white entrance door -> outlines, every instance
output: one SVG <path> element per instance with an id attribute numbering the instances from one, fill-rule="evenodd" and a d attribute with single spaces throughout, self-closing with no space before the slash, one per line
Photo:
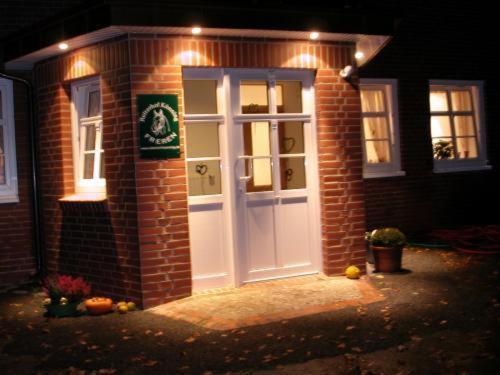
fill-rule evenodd
<path id="1" fill-rule="evenodd" d="M 232 142 L 231 162 L 234 166 L 234 229 L 236 260 L 240 283 L 317 272 L 320 268 L 319 222 L 317 162 L 314 125 L 313 77 L 310 71 L 252 70 L 229 70 L 230 82 L 230 138 Z"/>

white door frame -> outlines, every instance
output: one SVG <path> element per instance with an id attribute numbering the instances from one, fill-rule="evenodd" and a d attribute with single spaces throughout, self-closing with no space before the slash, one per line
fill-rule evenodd
<path id="1" fill-rule="evenodd" d="M 280 191 L 280 199 L 292 199 L 305 194 L 298 190 L 307 190 L 307 196 L 311 209 L 310 225 L 312 257 L 311 261 L 314 265 L 314 273 L 322 271 L 321 231 L 320 220 L 319 188 L 316 121 L 315 116 L 314 71 L 302 69 L 287 70 L 277 69 L 255 69 L 183 68 L 183 79 L 212 79 L 218 81 L 217 90 L 218 114 L 210 115 L 184 115 L 185 122 L 198 122 L 217 121 L 219 125 L 219 132 L 221 164 L 222 194 L 214 195 L 188 197 L 189 209 L 200 209 L 221 206 L 225 222 L 223 235 L 226 246 L 224 253 L 227 258 L 226 271 L 216 275 L 198 276 L 193 274 L 193 289 L 197 290 L 222 286 L 241 286 L 246 280 L 246 254 L 242 254 L 242 240 L 238 230 L 238 200 L 239 178 L 241 174 L 241 164 L 237 160 L 237 149 L 234 141 L 241 131 L 238 125 L 250 119 L 255 121 L 260 119 L 274 122 L 287 120 L 302 121 L 307 135 L 305 139 L 307 184 L 305 189 Z M 241 79 L 250 79 L 269 80 L 270 75 L 275 80 L 293 80 L 302 82 L 302 98 L 303 112 L 296 114 L 291 113 L 251 114 L 241 114 L 239 102 L 239 88 L 234 85 Z M 269 99 L 270 108 L 274 108 L 274 86 Z M 274 168 L 274 173 L 279 175 L 279 168 Z"/>

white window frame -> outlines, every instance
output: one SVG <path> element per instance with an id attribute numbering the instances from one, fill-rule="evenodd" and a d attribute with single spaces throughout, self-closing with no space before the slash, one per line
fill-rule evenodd
<path id="1" fill-rule="evenodd" d="M 3 132 L 4 144 L 3 144 L 5 160 L 5 184 L 0 185 L 0 203 L 19 203 L 16 154 L 15 129 L 14 114 L 13 83 L 11 80 L 0 78 L 0 89 L 1 93 L 3 118 L 0 120 L 0 124 L 3 128 Z"/>
<path id="2" fill-rule="evenodd" d="M 472 103 L 474 115 L 474 122 L 476 127 L 477 141 L 477 149 L 478 157 L 467 159 L 452 159 L 440 160 L 434 159 L 434 173 L 443 173 L 482 170 L 488 170 L 492 168 L 488 163 L 487 156 L 486 133 L 485 111 L 484 104 L 484 82 L 471 80 L 429 80 L 429 101 L 431 91 L 437 90 L 448 91 L 454 89 L 462 89 L 467 88 L 471 90 L 472 96 Z M 431 118 L 433 114 L 440 114 L 443 112 L 431 112 L 429 105 L 429 132 L 431 128 Z M 453 113 L 450 107 L 444 115 L 449 117 Z M 450 126 L 453 126 L 453 122 L 450 122 Z"/>
<path id="3" fill-rule="evenodd" d="M 106 194 L 106 180 L 95 176 L 99 176 L 100 170 L 100 161 L 103 156 L 102 143 L 102 92 L 99 77 L 93 77 L 88 79 L 80 80 L 73 82 L 71 88 L 72 97 L 71 104 L 72 129 L 73 139 L 73 155 L 74 167 L 75 189 L 75 194 L 95 193 L 102 194 Z M 84 167 L 84 152 L 85 145 L 83 141 L 84 127 L 93 124 L 96 128 L 96 139 L 94 164 L 94 179 L 83 179 Z M 101 115 L 90 117 L 84 117 L 80 115 L 86 113 L 89 87 L 99 85 L 100 95 L 100 111 Z"/>
<path id="4" fill-rule="evenodd" d="M 363 179 L 389 177 L 404 176 L 405 172 L 401 170 L 400 136 L 399 127 L 399 113 L 397 96 L 398 88 L 398 83 L 397 79 L 360 79 L 360 91 L 364 88 L 376 88 L 384 91 L 387 110 L 386 114 L 389 121 L 389 129 L 391 162 L 387 163 L 367 163 L 366 141 L 364 133 L 364 126 L 363 119 L 370 116 L 370 113 L 361 113 L 361 126 L 363 157 Z"/>

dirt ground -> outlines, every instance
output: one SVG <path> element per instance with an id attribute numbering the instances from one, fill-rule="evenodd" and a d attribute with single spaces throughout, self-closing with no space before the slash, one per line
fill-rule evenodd
<path id="1" fill-rule="evenodd" d="M 351 374 L 500 374 L 499 343 L 500 302 L 499 297 L 499 256 L 466 255 L 448 251 L 412 248 L 405 250 L 403 265 L 406 271 L 398 274 L 374 274 L 370 276 L 371 283 L 386 297 L 383 301 L 228 331 L 213 330 L 142 311 L 120 315 L 115 313 L 99 317 L 82 316 L 77 318 L 49 319 L 43 317 L 42 294 L 34 288 L 21 289 L 0 295 L 0 373 L 5 374 L 167 374 L 182 373 L 207 374 L 218 373 Z"/>

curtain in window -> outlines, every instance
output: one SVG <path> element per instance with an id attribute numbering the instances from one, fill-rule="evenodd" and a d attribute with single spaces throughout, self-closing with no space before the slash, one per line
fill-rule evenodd
<path id="1" fill-rule="evenodd" d="M 385 101 L 385 94 L 383 90 L 375 90 L 361 90 L 361 96 L 362 112 L 366 115 L 363 120 L 364 133 L 365 137 L 365 142 L 366 158 L 368 163 L 377 163 L 390 162 L 389 138 L 387 112 Z"/>

